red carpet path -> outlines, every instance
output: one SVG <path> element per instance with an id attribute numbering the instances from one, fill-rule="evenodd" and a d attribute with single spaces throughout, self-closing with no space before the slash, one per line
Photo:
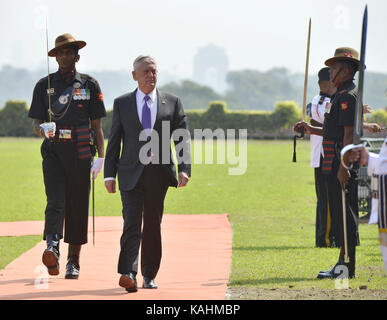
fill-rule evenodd
<path id="1" fill-rule="evenodd" d="M 0 271 L 0 300 L 37 299 L 84 299 L 93 300 L 97 299 L 134 300 L 221 300 L 225 298 L 231 264 L 232 244 L 232 232 L 226 214 L 214 215 L 171 215 L 165 214 L 162 225 L 163 249 L 163 256 L 160 269 L 156 281 L 159 287 L 157 290 L 141 289 L 142 283 L 142 277 L 140 271 L 137 277 L 139 288 L 137 293 L 128 293 L 118 285 L 119 275 L 117 271 L 117 265 L 119 253 L 119 246 L 123 223 L 122 217 L 96 217 L 96 242 L 94 248 L 92 238 L 92 222 L 89 220 L 89 243 L 82 247 L 80 262 L 81 267 L 79 280 L 68 280 L 64 279 L 68 245 L 61 241 L 60 274 L 56 276 L 49 276 L 41 261 L 42 254 L 46 246 L 44 241 L 39 242 L 35 247 L 23 254 Z M 42 234 L 43 226 L 43 221 L 14 222 L 0 223 L 0 236 L 13 236 Z"/>

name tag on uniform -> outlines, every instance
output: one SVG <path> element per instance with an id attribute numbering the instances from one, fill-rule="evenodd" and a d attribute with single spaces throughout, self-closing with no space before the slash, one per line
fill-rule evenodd
<path id="1" fill-rule="evenodd" d="M 90 90 L 88 89 L 75 89 L 73 92 L 73 99 L 76 100 L 90 100 Z"/>
<path id="2" fill-rule="evenodd" d="M 61 129 L 59 131 L 59 138 L 62 139 L 71 139 L 71 130 Z"/>

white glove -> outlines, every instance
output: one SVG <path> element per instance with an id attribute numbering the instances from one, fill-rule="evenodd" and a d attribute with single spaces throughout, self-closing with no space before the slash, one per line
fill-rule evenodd
<path id="1" fill-rule="evenodd" d="M 97 158 L 92 167 L 90 172 L 92 175 L 93 179 L 96 179 L 98 175 L 101 171 L 104 164 L 104 158 Z"/>
<path id="2" fill-rule="evenodd" d="M 56 127 L 56 123 L 54 122 L 48 122 L 40 124 L 40 129 L 41 127 L 44 131 L 44 134 L 46 138 L 54 137 L 55 135 Z"/>

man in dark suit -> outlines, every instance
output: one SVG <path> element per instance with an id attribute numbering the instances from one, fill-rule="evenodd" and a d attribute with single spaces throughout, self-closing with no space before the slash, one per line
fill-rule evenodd
<path id="1" fill-rule="evenodd" d="M 112 125 L 105 158 L 104 174 L 105 178 L 105 187 L 109 193 L 115 193 L 116 189 L 115 177 L 117 173 L 123 208 L 124 227 L 120 242 L 121 248 L 118 265 L 118 272 L 121 276 L 118 284 L 129 292 L 137 292 L 137 275 L 139 249 L 141 243 L 141 272 L 144 278 L 143 288 L 155 289 L 157 286 L 154 281 L 159 269 L 162 254 L 161 237 L 161 223 L 164 206 L 164 200 L 169 186 L 184 187 L 188 183 L 191 171 L 190 160 L 190 139 L 187 127 L 187 120 L 180 99 L 173 95 L 161 92 L 156 88 L 157 78 L 157 66 L 155 60 L 149 56 L 140 56 L 134 61 L 132 74 L 139 87 L 133 92 L 121 96 L 114 100 Z M 176 171 L 171 152 L 171 136 L 175 143 L 175 148 L 178 159 L 178 179 L 176 179 Z M 181 133 L 178 139 L 173 133 L 177 131 Z M 178 146 L 184 145 L 179 152 Z M 143 216 L 143 228 L 141 233 L 142 218 Z M 121 141 L 123 144 L 121 153 Z"/>

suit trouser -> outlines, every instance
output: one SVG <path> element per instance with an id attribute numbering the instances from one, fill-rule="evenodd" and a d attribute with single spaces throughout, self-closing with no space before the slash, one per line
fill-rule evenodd
<path id="1" fill-rule="evenodd" d="M 169 185 L 169 181 L 161 165 L 151 164 L 145 166 L 141 175 L 134 189 L 127 191 L 121 191 L 121 197 L 123 208 L 122 212 L 124 221 L 123 233 L 120 242 L 121 248 L 118 265 L 118 273 L 122 274 L 126 274 L 130 272 L 137 274 L 138 270 L 138 256 L 141 243 L 141 272 L 143 276 L 153 279 L 155 278 L 159 269 L 162 255 L 161 230 L 161 224 L 164 207 L 164 201 Z M 142 222 L 143 220 L 143 227 L 141 233 Z"/>
<path id="2" fill-rule="evenodd" d="M 321 167 L 319 167 L 314 169 L 315 183 L 315 187 L 317 200 L 316 211 L 316 222 L 315 239 L 315 243 L 316 247 L 330 247 L 335 245 L 334 242 L 331 227 L 331 214 L 329 208 L 327 193 L 327 188 L 325 179 L 325 175 L 322 172 Z"/>
<path id="3" fill-rule="evenodd" d="M 328 194 L 328 198 L 332 220 L 332 228 L 334 239 L 336 246 L 340 247 L 344 246 L 343 210 L 342 207 L 342 191 L 341 186 L 337 178 L 337 173 L 338 165 L 337 163 L 336 168 L 331 175 L 326 176 Z M 351 247 L 360 245 L 358 229 L 358 220 L 359 216 L 358 209 L 358 183 L 356 179 L 356 172 L 351 171 L 351 177 L 346 185 L 346 189 L 347 191 L 345 196 L 346 206 L 346 213 L 347 235 L 348 246 Z"/>
<path id="4" fill-rule="evenodd" d="M 64 225 L 64 242 L 79 245 L 87 243 L 88 220 L 90 183 L 90 158 L 82 159 L 78 159 L 78 155 L 76 143 L 68 142 L 54 143 L 45 139 L 41 148 L 41 152 L 43 159 L 42 163 L 47 203 L 45 214 L 45 221 L 44 240 L 47 234 L 57 234 L 62 238 Z"/>

